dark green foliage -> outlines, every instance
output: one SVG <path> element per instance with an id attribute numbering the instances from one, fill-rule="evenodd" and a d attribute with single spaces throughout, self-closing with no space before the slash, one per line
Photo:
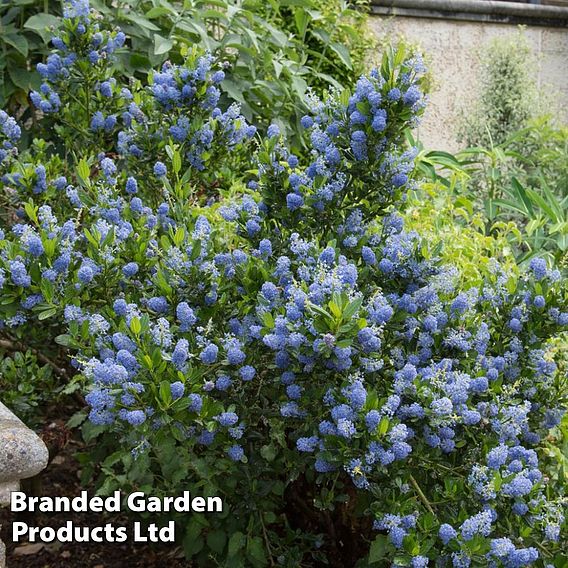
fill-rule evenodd
<path id="1" fill-rule="evenodd" d="M 225 102 L 241 103 L 243 114 L 261 128 L 267 126 L 274 118 L 290 135 L 305 111 L 302 101 L 308 89 L 313 88 L 319 92 L 332 86 L 340 87 L 355 81 L 363 71 L 365 60 L 373 44 L 366 29 L 365 2 L 357 2 L 353 7 L 342 0 L 326 2 L 319 0 L 270 0 L 247 0 L 239 3 L 229 0 L 173 2 L 144 0 L 140 1 L 113 2 L 105 0 L 91 3 L 105 19 L 120 27 L 130 37 L 130 43 L 119 54 L 117 65 L 120 75 L 142 79 L 168 59 L 178 64 L 183 58 L 182 51 L 197 43 L 228 65 L 227 78 L 223 84 Z M 18 0 L 0 8 L 3 50 L 0 56 L 0 105 L 18 116 L 28 109 L 26 94 L 30 87 L 37 88 L 40 82 L 34 65 L 46 56 L 46 48 L 42 40 L 51 38 L 47 28 L 56 24 L 60 15 L 60 3 Z M 298 137 L 293 142 L 300 144 Z"/>
<path id="2" fill-rule="evenodd" d="M 2 402 L 8 406 L 23 420 L 31 426 L 36 425 L 42 418 L 37 412 L 38 408 L 44 405 L 47 401 L 54 402 L 56 395 L 58 381 L 51 365 L 38 361 L 36 354 L 30 350 L 23 352 L 17 351 L 13 353 L 6 352 L 4 348 L 8 347 L 6 340 L 2 339 L 0 345 L 0 392 L 2 392 Z"/>

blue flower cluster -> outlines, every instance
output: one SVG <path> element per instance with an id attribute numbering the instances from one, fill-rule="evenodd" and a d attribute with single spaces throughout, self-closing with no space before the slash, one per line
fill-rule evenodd
<path id="1" fill-rule="evenodd" d="M 354 94 L 350 97 L 332 92 L 324 102 L 313 96 L 309 99 L 311 112 L 302 119 L 302 124 L 309 135 L 310 163 L 302 167 L 299 158 L 288 150 L 276 125 L 271 125 L 264 143 L 264 151 L 259 154 L 258 179 L 250 182 L 248 186 L 259 194 L 259 209 L 267 219 L 287 227 L 302 218 L 304 232 L 311 230 L 310 221 L 315 223 L 314 230 L 321 232 L 322 220 L 325 228 L 340 230 L 336 215 L 349 212 L 365 200 L 369 200 L 359 213 L 365 222 L 373 218 L 399 199 L 411 185 L 410 174 L 414 166 L 415 149 L 404 149 L 403 133 L 408 124 L 417 121 L 422 111 L 423 96 L 419 87 L 424 71 L 422 63 L 415 59 L 408 59 L 400 69 L 382 73 L 376 70 L 358 81 Z M 251 231 L 249 225 L 257 225 L 259 220 L 254 215 L 238 219 L 241 226 L 250 237 L 259 231 Z M 398 98 L 392 96 L 393 90 L 401 93 Z"/>
<path id="2" fill-rule="evenodd" d="M 0 165 L 10 156 L 14 154 L 16 149 L 16 145 L 21 135 L 21 129 L 14 118 L 10 116 L 4 111 L 0 109 Z"/>
<path id="3" fill-rule="evenodd" d="M 70 87 L 71 82 L 79 80 L 75 69 L 83 63 L 88 63 L 89 67 L 99 65 L 108 65 L 108 60 L 116 50 L 122 47 L 126 39 L 125 34 L 118 30 L 111 32 L 101 30 L 98 23 L 90 21 L 90 9 L 88 0 L 65 0 L 64 5 L 64 12 L 65 28 L 62 35 L 52 37 L 52 44 L 56 51 L 49 55 L 45 63 L 38 64 L 37 69 L 43 81 L 39 91 L 32 91 L 29 98 L 35 106 L 44 113 L 56 113 L 60 111 L 62 103 L 61 97 Z"/>
<path id="4" fill-rule="evenodd" d="M 421 90 L 422 62 L 390 55 L 382 69 L 360 79 L 352 95 L 335 92 L 322 101 L 311 98 L 312 113 L 303 119 L 310 150 L 304 161 L 289 150 L 275 123 L 249 162 L 258 164 L 258 178 L 250 181 L 243 197 L 200 205 L 180 162 L 186 160 L 190 171 L 202 172 L 214 152 L 222 156 L 256 135 L 234 106 L 222 112 L 218 105 L 224 73 L 211 57 L 195 51 L 182 66 L 166 64 L 136 96 L 105 73 L 102 60 L 125 41 L 119 32 L 100 32 L 84 0 L 65 3 L 66 34 L 52 42 L 64 55 L 49 58 L 41 70 L 46 86 L 34 99 L 43 112 L 71 112 L 55 90 L 74 78 L 75 62 L 86 55 L 101 72 L 91 94 L 98 102 L 88 120 L 92 135 L 100 142 L 116 137 L 119 157 L 99 147 L 68 172 L 62 162 L 27 163 L 2 181 L 34 193 L 35 202 L 21 202 L 17 221 L 0 234 L 1 327 L 13 328 L 57 316 L 68 331 L 57 340 L 76 348 L 72 362 L 85 386 L 90 422 L 113 434 L 132 454 L 124 468 L 150 454 L 158 460 L 164 439 L 201 460 L 205 456 L 238 476 L 249 460 L 260 470 L 275 459 L 305 476 L 314 489 L 348 484 L 354 510 L 368 511 L 389 556 L 408 566 L 523 566 L 542 562 L 541 543 L 557 551 L 562 545 L 566 498 L 547 489 L 547 462 L 541 451 L 542 440 L 560 423 L 565 407 L 565 395 L 548 340 L 568 325 L 565 282 L 543 259 L 533 259 L 527 272 L 516 277 L 495 263 L 481 286 L 460 290 L 455 268 L 440 265 L 418 234 L 407 231 L 391 204 L 400 205 L 411 182 L 414 153 L 403 145 L 404 131 L 418 118 L 425 99 Z M 2 112 L 0 121 L 4 158 L 13 153 L 20 133 L 15 121 Z M 71 50 L 71 33 L 83 37 L 86 54 Z M 174 476 L 163 481 L 168 490 L 182 478 Z"/>

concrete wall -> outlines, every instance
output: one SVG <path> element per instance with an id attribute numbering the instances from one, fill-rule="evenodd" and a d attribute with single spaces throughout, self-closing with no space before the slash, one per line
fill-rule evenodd
<path id="1" fill-rule="evenodd" d="M 426 147 L 454 151 L 460 147 L 456 139 L 456 129 L 460 115 L 475 98 L 478 91 L 480 52 L 494 38 L 517 34 L 517 25 L 495 23 L 451 20 L 435 18 L 372 15 L 370 25 L 379 38 L 387 34 L 404 35 L 410 42 L 420 45 L 429 61 L 435 84 L 428 108 L 418 133 Z M 568 28 L 533 26 L 526 26 L 525 33 L 528 41 L 537 58 L 539 85 L 554 93 L 563 122 L 568 121 Z"/>

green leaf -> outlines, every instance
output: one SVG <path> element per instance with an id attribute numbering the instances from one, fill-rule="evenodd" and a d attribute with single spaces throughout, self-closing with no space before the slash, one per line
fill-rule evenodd
<path id="1" fill-rule="evenodd" d="M 294 16 L 297 30 L 300 37 L 303 37 L 306 31 L 308 23 L 310 19 L 310 15 L 302 8 L 299 8 L 294 11 Z"/>
<path id="2" fill-rule="evenodd" d="M 377 536 L 371 544 L 369 555 L 369 563 L 371 564 L 376 563 L 381 561 L 385 558 L 388 544 L 387 541 L 387 536 L 382 534 Z"/>
<path id="3" fill-rule="evenodd" d="M 534 212 L 531 201 L 528 197 L 524 188 L 517 178 L 513 177 L 511 181 L 513 187 L 517 194 L 517 195 L 525 206 L 526 210 L 531 215 L 529 216 L 534 217 Z"/>
<path id="4" fill-rule="evenodd" d="M 21 66 L 11 65 L 8 68 L 8 74 L 14 85 L 25 91 L 39 88 L 39 74 L 34 71 L 29 71 Z"/>
<path id="5" fill-rule="evenodd" d="M 66 334 L 61 334 L 63 335 L 59 335 L 55 338 L 55 342 L 60 345 L 67 347 L 70 345 L 72 339 L 70 335 Z"/>
<path id="6" fill-rule="evenodd" d="M 349 51 L 347 47 L 339 43 L 335 42 L 330 42 L 329 45 L 334 52 L 338 55 L 340 59 L 347 68 L 350 69 L 353 67 L 351 57 Z"/>
<path id="7" fill-rule="evenodd" d="M 85 159 L 81 159 L 77 166 L 77 174 L 81 182 L 85 185 L 88 183 L 90 176 L 90 167 Z"/>
<path id="8" fill-rule="evenodd" d="M 355 314 L 360 308 L 362 304 L 362 298 L 358 298 L 349 303 L 343 314 L 343 317 L 344 321 L 348 320 L 354 316 Z"/>
<path id="9" fill-rule="evenodd" d="M 548 203 L 554 212 L 558 222 L 562 221 L 565 217 L 565 213 L 566 209 L 556 196 L 552 192 L 544 179 L 541 179 L 541 184 Z"/>
<path id="10" fill-rule="evenodd" d="M 526 214 L 526 210 L 525 210 L 514 202 L 512 201 L 500 199 L 493 199 L 492 202 L 495 205 L 497 205 L 502 208 L 509 209 L 516 212 L 522 214 L 524 217 Z"/>
<path id="11" fill-rule="evenodd" d="M 526 192 L 530 199 L 540 207 L 552 221 L 556 222 L 560 221 L 556 213 L 556 212 L 544 198 L 535 191 L 527 187 Z"/>
<path id="12" fill-rule="evenodd" d="M 225 547 L 227 541 L 227 537 L 225 531 L 221 530 L 215 530 L 207 535 L 207 544 L 215 553 L 221 554 Z"/>
<path id="13" fill-rule="evenodd" d="M 245 536 L 242 532 L 238 531 L 231 536 L 229 541 L 228 550 L 228 557 L 235 555 L 239 551 L 245 546 L 246 540 Z"/>
<path id="14" fill-rule="evenodd" d="M 28 54 L 28 43 L 26 39 L 23 35 L 17 34 L 6 34 L 1 38 L 4 42 L 14 47 L 18 51 L 26 58 Z"/>
<path id="15" fill-rule="evenodd" d="M 69 428 L 75 428 L 82 424 L 85 420 L 87 418 L 87 414 L 83 411 L 78 411 L 80 412 L 77 412 L 67 421 L 66 426 Z"/>
<path id="16" fill-rule="evenodd" d="M 497 492 L 500 490 L 503 482 L 502 478 L 499 472 L 500 471 L 497 471 L 494 476 L 494 480 L 493 478 L 494 483 L 494 487 Z"/>
<path id="17" fill-rule="evenodd" d="M 168 15 L 172 15 L 177 16 L 177 13 L 173 10 L 169 8 L 162 6 L 158 6 L 150 9 L 144 16 L 148 19 L 152 19 L 157 18 Z"/>
<path id="18" fill-rule="evenodd" d="M 447 152 L 441 151 L 431 151 L 426 154 L 425 159 L 431 164 L 442 166 L 451 170 L 459 171 L 463 170 L 461 163 L 451 154 Z"/>
<path id="19" fill-rule="evenodd" d="M 308 85 L 306 81 L 302 77 L 298 75 L 292 75 L 292 84 L 295 91 L 298 96 L 303 99 L 308 89 Z"/>
<path id="20" fill-rule="evenodd" d="M 141 326 L 140 319 L 137 317 L 133 317 L 131 320 L 130 324 L 130 328 L 132 332 L 136 335 L 140 335 L 139 334 L 141 330 Z"/>
<path id="21" fill-rule="evenodd" d="M 285 47 L 288 42 L 287 35 L 277 28 L 273 26 L 267 22 L 264 22 L 265 27 L 270 33 L 270 35 L 275 44 L 276 44 L 280 47 Z"/>
<path id="22" fill-rule="evenodd" d="M 38 317 L 39 320 L 42 321 L 49 318 L 53 316 L 57 313 L 57 309 L 55 308 L 50 308 L 46 310 L 41 312 L 40 313 Z"/>
<path id="23" fill-rule="evenodd" d="M 138 25 L 143 28 L 147 29 L 147 30 L 159 32 L 160 28 L 145 18 L 136 14 L 131 13 L 125 16 L 128 20 Z"/>
<path id="24" fill-rule="evenodd" d="M 272 444 L 268 445 L 262 446 L 260 451 L 261 455 L 266 461 L 270 462 L 274 461 L 277 452 Z"/>
<path id="25" fill-rule="evenodd" d="M 173 154 L 172 159 L 172 168 L 175 174 L 178 174 L 180 171 L 182 166 L 182 162 L 180 152 L 176 150 Z"/>
<path id="26" fill-rule="evenodd" d="M 380 422 L 378 427 L 378 431 L 380 435 L 384 435 L 388 430 L 390 423 L 389 417 L 383 416 Z"/>
<path id="27" fill-rule="evenodd" d="M 270 329 L 274 328 L 275 323 L 272 314 L 269 312 L 264 312 L 261 317 L 263 322 L 264 326 Z"/>
<path id="28" fill-rule="evenodd" d="M 338 318 L 342 315 L 342 311 L 341 309 L 336 302 L 332 301 L 330 302 L 329 302 L 328 306 L 332 314 L 337 318 Z"/>
<path id="29" fill-rule="evenodd" d="M 223 81 L 221 85 L 222 89 L 234 100 L 241 103 L 245 103 L 246 102 L 243 96 L 243 87 L 236 81 L 229 79 Z"/>
<path id="30" fill-rule="evenodd" d="M 51 27 L 57 27 L 60 21 L 58 17 L 57 17 L 50 14 L 42 13 L 31 16 L 24 24 L 24 28 L 30 29 L 36 31 L 43 31 Z"/>
<path id="31" fill-rule="evenodd" d="M 267 562 L 267 560 L 264 548 L 264 544 L 262 538 L 258 536 L 249 537 L 247 544 L 247 554 L 256 562 L 261 565 L 265 565 Z"/>
<path id="32" fill-rule="evenodd" d="M 160 391 L 160 398 L 163 403 L 167 406 L 172 402 L 172 398 L 170 385 L 169 381 L 165 380 L 160 383 L 159 393 Z"/>
<path id="33" fill-rule="evenodd" d="M 105 431 L 105 429 L 108 427 L 104 425 L 95 425 L 89 421 L 85 421 L 82 426 L 81 430 L 83 438 L 87 443 L 91 441 Z M 98 493 L 102 493 L 102 489 L 98 489 Z M 111 478 L 106 479 L 110 482 Z"/>
<path id="34" fill-rule="evenodd" d="M 161 55 L 170 51 L 175 43 L 169 38 L 165 38 L 158 34 L 154 34 L 154 55 Z"/>
<path id="35" fill-rule="evenodd" d="M 30 220 L 37 224 L 38 220 L 37 215 L 38 207 L 34 206 L 33 201 L 32 201 L 25 203 L 24 208 L 25 212 Z"/>

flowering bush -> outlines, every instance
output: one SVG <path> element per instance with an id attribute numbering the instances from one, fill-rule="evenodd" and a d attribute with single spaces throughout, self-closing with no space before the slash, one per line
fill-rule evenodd
<path id="1" fill-rule="evenodd" d="M 45 85 L 31 97 L 61 134 L 66 149 L 44 148 L 40 142 L 15 160 L 15 125 L 7 117 L 4 187 L 20 219 L 0 235 L 1 313 L 5 330 L 33 328 L 39 321 L 53 321 L 58 343 L 70 349 L 88 408 L 85 437 L 99 442 L 85 465 L 101 473 L 101 492 L 135 488 L 158 494 L 188 489 L 200 495 L 222 495 L 228 507 L 222 515 L 185 518 L 185 552 L 204 565 L 250 566 L 281 565 L 505 566 L 564 565 L 564 479 L 548 479 L 549 455 L 541 451 L 546 434 L 559 423 L 565 406 L 566 385 L 548 351 L 548 340 L 568 325 L 567 292 L 558 272 L 536 257 L 525 274 L 509 273 L 495 262 L 479 287 L 462 288 L 456 269 L 442 265 L 416 232 L 405 232 L 399 209 L 412 182 L 414 150 L 404 147 L 405 133 L 418 119 L 424 105 L 421 61 L 399 49 L 385 55 L 381 68 L 358 80 L 353 93 L 333 91 L 323 100 L 312 97 L 302 123 L 310 153 L 304 157 L 291 154 L 275 123 L 257 146 L 254 131 L 234 107 L 224 110 L 216 105 L 223 73 L 208 55 L 190 52 L 183 66 L 167 65 L 133 92 L 112 76 L 111 47 L 123 41 L 122 32 L 97 29 L 83 0 L 68 3 L 64 28 L 53 42 L 56 50 L 45 66 Z M 243 152 L 245 166 L 226 175 L 230 188 L 214 181 L 234 152 Z"/>
<path id="2" fill-rule="evenodd" d="M 242 106 L 242 113 L 263 132 L 272 120 L 277 120 L 297 144 L 302 142 L 296 125 L 305 112 L 303 98 L 308 87 L 320 92 L 332 85 L 350 85 L 362 73 L 369 55 L 377 46 L 367 25 L 368 0 L 346 3 L 342 0 L 304 0 L 300 3 L 277 0 L 268 3 L 248 0 L 236 6 L 233 0 L 215 0 L 214 11 L 206 1 L 172 2 L 161 0 L 112 1 L 104 0 L 96 3 L 97 12 L 90 17 L 112 22 L 121 26 L 128 35 L 128 42 L 114 51 L 113 73 L 122 82 L 146 78 L 148 72 L 161 66 L 166 60 L 181 64 L 188 46 L 200 45 L 228 66 L 226 79 L 221 86 L 224 107 L 238 101 Z M 5 79 L 0 86 L 0 107 L 9 109 L 25 123 L 32 117 L 28 91 L 39 86 L 41 76 L 34 67 L 49 54 L 49 47 L 43 43 L 51 37 L 49 27 L 58 26 L 65 11 L 64 3 L 27 0 L 0 4 L 0 15 L 3 25 L 0 41 L 0 73 Z M 52 140 L 53 131 L 42 130 L 42 138 Z M 34 135 L 38 136 L 38 127 L 34 124 Z M 20 142 L 23 148 L 28 140 Z"/>

